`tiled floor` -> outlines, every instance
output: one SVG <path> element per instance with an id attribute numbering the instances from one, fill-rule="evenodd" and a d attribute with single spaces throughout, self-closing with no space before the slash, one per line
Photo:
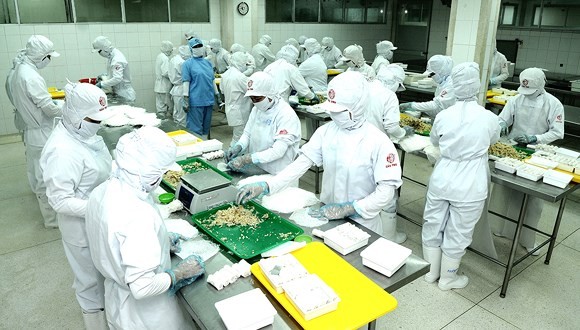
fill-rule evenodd
<path id="1" fill-rule="evenodd" d="M 568 201 L 556 247 L 550 265 L 545 265 L 543 257 L 533 257 L 515 268 L 506 298 L 498 297 L 504 269 L 469 251 L 464 258 L 460 270 L 470 277 L 470 283 L 466 289 L 444 292 L 439 290 L 435 284 L 429 284 L 419 279 L 393 293 L 400 303 L 394 312 L 379 319 L 378 328 L 431 329 L 580 329 L 580 320 L 577 315 L 580 308 L 580 195 L 577 191 Z M 44 229 L 37 204 L 29 188 L 26 177 L 23 145 L 10 138 L 0 138 L 0 227 L 0 329 L 83 329 L 81 313 L 71 288 L 72 275 L 64 254 L 58 230 Z M 420 221 L 424 200 L 425 188 L 407 181 L 403 187 L 400 210 L 407 215 Z M 432 169 L 423 158 L 408 156 L 405 168 L 407 174 L 425 183 Z M 412 249 L 415 254 L 421 255 L 420 227 L 401 220 L 410 238 L 403 244 Z M 546 204 L 540 226 L 545 229 L 550 227 L 557 211 L 557 206 Z M 213 136 L 228 145 L 231 131 L 226 125 L 212 128 Z M 500 255 L 507 259 L 508 239 L 495 238 Z M 313 176 L 308 172 L 301 182 L 301 187 L 312 190 Z M 222 114 L 217 114 L 214 122 L 218 124 Z"/>

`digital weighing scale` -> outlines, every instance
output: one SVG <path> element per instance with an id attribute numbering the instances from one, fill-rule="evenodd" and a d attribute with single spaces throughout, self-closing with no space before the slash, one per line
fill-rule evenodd
<path id="1" fill-rule="evenodd" d="M 176 194 L 178 198 L 183 204 L 186 209 L 192 214 L 211 209 L 220 205 L 234 201 L 238 190 L 231 184 L 231 181 L 213 170 L 206 170 L 193 173 L 183 174 L 176 190 Z"/>

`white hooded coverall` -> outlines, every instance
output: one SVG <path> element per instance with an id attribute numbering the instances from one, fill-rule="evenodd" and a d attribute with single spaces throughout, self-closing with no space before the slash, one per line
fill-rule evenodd
<path id="1" fill-rule="evenodd" d="M 326 92 L 327 88 L 327 82 L 328 78 L 326 66 L 322 58 L 319 53 L 315 53 L 299 65 L 299 71 L 308 85 L 316 92 Z"/>
<path id="2" fill-rule="evenodd" d="M 131 83 L 131 78 L 128 61 L 120 50 L 114 48 L 108 57 L 107 62 L 107 75 L 108 79 L 101 82 L 102 88 L 112 88 L 114 93 L 129 102 L 134 102 L 136 98 L 136 95 Z"/>
<path id="3" fill-rule="evenodd" d="M 191 52 L 188 45 L 183 45 L 178 48 L 179 54 L 171 58 L 168 65 L 168 75 L 170 80 L 173 85 L 170 92 L 173 100 L 173 118 L 175 122 L 184 127 L 186 126 L 186 114 L 183 108 L 183 91 L 182 70 L 182 66 L 185 61 L 191 57 Z"/>
<path id="4" fill-rule="evenodd" d="M 314 93 L 308 88 L 308 85 L 297 67 L 289 63 L 284 59 L 278 59 L 263 70 L 272 76 L 275 82 L 275 89 L 283 99 L 287 102 L 292 90 L 296 90 L 298 95 L 310 99 L 314 97 Z M 287 47 L 294 47 L 292 46 L 284 46 Z"/>
<path id="5" fill-rule="evenodd" d="M 170 92 L 173 86 L 169 78 L 169 56 L 162 52 L 157 55 L 155 66 L 155 72 L 156 78 L 155 82 L 154 91 L 156 94 L 156 112 L 162 114 L 166 114 L 172 106 L 171 97 Z"/>
<path id="6" fill-rule="evenodd" d="M 501 53 L 494 49 L 494 52 L 491 69 L 490 76 L 490 84 L 488 88 L 497 88 L 501 87 L 501 83 L 509 76 L 508 63 L 507 58 Z M 495 84 L 491 83 L 492 78 Z"/>
<path id="7" fill-rule="evenodd" d="M 232 65 L 227 71 L 222 74 L 221 87 L 224 96 L 226 117 L 228 121 L 228 125 L 233 127 L 233 135 L 231 143 L 232 147 L 238 141 L 244 132 L 244 128 L 249 118 L 253 105 L 251 99 L 245 95 L 249 78 L 240 71 L 237 66 L 236 60 L 241 57 L 246 58 L 246 60 L 240 63 L 243 68 L 246 66 L 247 58 L 247 54 L 243 53 L 237 54 L 232 54 Z"/>
<path id="8" fill-rule="evenodd" d="M 262 71 L 270 64 L 276 60 L 276 58 L 269 48 L 265 43 L 270 43 L 262 37 L 259 42 L 252 49 L 251 54 L 254 58 L 256 67 L 255 66 L 255 71 Z"/>

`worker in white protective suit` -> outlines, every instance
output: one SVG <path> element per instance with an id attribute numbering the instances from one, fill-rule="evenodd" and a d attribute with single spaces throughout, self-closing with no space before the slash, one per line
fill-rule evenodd
<path id="1" fill-rule="evenodd" d="M 299 71 L 304 78 L 309 87 L 311 87 L 314 92 L 325 92 L 327 89 L 327 84 L 328 76 L 325 62 L 320 55 L 321 47 L 317 40 L 313 38 L 308 38 L 304 44 L 305 50 L 308 57 L 306 60 L 299 65 Z"/>
<path id="2" fill-rule="evenodd" d="M 161 52 L 157 56 L 155 64 L 155 74 L 156 78 L 154 88 L 156 95 L 156 108 L 157 116 L 161 118 L 165 118 L 173 107 L 170 92 L 173 85 L 169 78 L 169 65 L 170 57 L 173 52 L 173 44 L 169 41 L 162 41 L 161 46 Z"/>
<path id="3" fill-rule="evenodd" d="M 321 55 L 328 69 L 335 68 L 339 63 L 342 56 L 342 53 L 339 48 L 335 46 L 333 38 L 329 37 L 324 37 L 321 42 L 322 46 Z"/>
<path id="4" fill-rule="evenodd" d="M 509 101 L 499 115 L 499 122 L 503 134 L 523 145 L 539 143 L 544 144 L 549 144 L 564 137 L 564 111 L 562 103 L 554 96 L 545 91 L 545 75 L 541 68 L 527 68 L 519 74 L 520 84 L 518 91 L 519 95 Z M 495 209 L 500 213 L 514 220 L 518 220 L 524 194 L 502 185 L 494 185 L 491 200 L 491 207 Z M 541 215 L 544 203 L 540 198 L 529 196 L 525 216 L 524 223 L 533 228 L 537 228 Z M 522 228 L 519 241 L 529 252 L 535 248 L 535 232 L 526 228 Z M 504 222 L 497 235 L 513 239 L 516 225 L 512 223 Z"/>
<path id="5" fill-rule="evenodd" d="M 245 49 L 241 44 L 233 43 L 230 49 L 231 56 L 232 55 L 237 52 L 241 52 L 246 54 L 247 58 L 247 65 L 246 69 L 241 72 L 248 77 L 252 75 L 256 69 L 256 65 L 254 57 L 248 52 L 247 53 Z"/>
<path id="6" fill-rule="evenodd" d="M 502 81 L 506 80 L 509 75 L 508 64 L 507 57 L 506 59 L 505 55 L 497 51 L 497 48 L 494 48 L 492 62 L 490 72 L 489 86 L 488 89 L 497 88 L 501 88 Z"/>
<path id="7" fill-rule="evenodd" d="M 118 96 L 121 100 L 123 102 L 131 103 L 135 101 L 136 95 L 131 83 L 131 76 L 128 61 L 121 51 L 114 47 L 109 39 L 104 36 L 99 36 L 92 42 L 93 52 L 97 52 L 103 57 L 107 59 L 107 67 L 106 75 L 101 75 L 97 87 L 105 89 L 112 89 L 114 95 Z"/>
<path id="8" fill-rule="evenodd" d="M 308 85 L 296 65 L 296 60 L 298 56 L 298 52 L 292 45 L 284 45 L 277 54 L 277 60 L 264 69 L 264 71 L 274 78 L 275 90 L 287 103 L 292 90 L 296 91 L 298 96 L 308 99 L 315 99 L 316 97 L 314 93 L 310 90 Z"/>
<path id="9" fill-rule="evenodd" d="M 366 64 L 363 54 L 363 48 L 360 46 L 355 44 L 349 46 L 344 49 L 343 55 L 340 60 L 345 63 L 348 67 L 347 71 L 357 71 L 362 73 L 368 81 L 372 81 L 375 78 L 376 74 L 372 67 Z"/>
<path id="10" fill-rule="evenodd" d="M 81 308 L 86 329 L 108 329 L 104 310 L 105 306 L 104 278 L 95 267 L 91 258 L 85 227 L 85 218 L 88 199 L 93 189 L 106 180 L 110 176 L 112 159 L 102 137 L 95 135 L 101 126 L 100 122 L 115 114 L 107 108 L 107 98 L 102 90 L 92 84 L 69 83 L 65 88 L 66 101 L 62 111 L 62 120 L 55 128 L 44 147 L 40 161 L 47 190 L 48 201 L 56 212 L 65 253 L 74 275 L 74 287 L 77 300 Z"/>
<path id="11" fill-rule="evenodd" d="M 468 283 L 468 276 L 458 275 L 458 269 L 466 249 L 470 245 L 475 226 L 482 213 L 488 193 L 488 184 L 490 176 L 488 161 L 488 148 L 500 138 L 500 129 L 497 123 L 497 116 L 477 103 L 477 94 L 481 85 L 477 63 L 468 62 L 457 65 L 451 72 L 454 92 L 457 102 L 452 106 L 440 112 L 435 119 L 430 136 L 432 144 L 440 148 L 441 157 L 436 164 L 429 181 L 424 212 L 424 222 L 422 231 L 423 257 L 431 264 L 429 273 L 424 277 L 427 282 L 432 283 L 439 279 L 438 287 L 442 290 L 464 288 Z"/>
<path id="12" fill-rule="evenodd" d="M 228 123 L 233 129 L 233 134 L 230 146 L 234 146 L 241 137 L 253 106 L 252 101 L 249 97 L 245 96 L 247 89 L 249 78 L 245 76 L 243 72 L 247 69 L 248 61 L 248 53 L 238 52 L 233 54 L 230 59 L 231 65 L 227 71 L 223 73 L 221 83 L 221 88 L 224 95 L 225 105 L 225 112 Z"/>
<path id="13" fill-rule="evenodd" d="M 272 38 L 268 35 L 263 35 L 259 40 L 257 44 L 253 46 L 251 53 L 255 60 L 256 66 L 255 71 L 262 71 L 270 64 L 274 62 L 276 58 L 269 48 L 271 44 Z"/>
<path id="14" fill-rule="evenodd" d="M 400 116 L 398 99 L 394 92 L 387 88 L 383 81 L 385 76 L 391 72 L 382 67 L 380 73 L 384 76 L 377 75 L 378 78 L 369 83 L 369 93 L 373 96 L 369 98 L 368 104 L 364 112 L 366 120 L 371 124 L 387 135 L 391 141 L 397 142 L 406 137 L 414 134 L 413 128 L 408 126 L 402 127 L 399 126 Z M 390 240 L 400 244 L 406 240 L 406 235 L 402 232 L 397 232 L 397 205 L 398 195 L 396 192 L 388 205 L 383 208 L 384 211 L 382 215 L 384 231 L 384 236 Z"/>
<path id="15" fill-rule="evenodd" d="M 297 60 L 297 64 L 300 64 L 305 61 L 308 57 L 305 50 L 304 44 L 308 37 L 304 35 L 300 35 L 297 41 L 298 41 L 299 46 L 298 48 L 299 52 L 299 55 Z"/>
<path id="16" fill-rule="evenodd" d="M 300 50 L 300 45 L 296 39 L 294 38 L 288 38 L 285 42 L 286 45 L 290 45 L 295 47 L 299 52 Z"/>
<path id="17" fill-rule="evenodd" d="M 196 33 L 194 29 L 191 29 L 184 33 L 185 40 L 185 44 L 187 45 L 189 40 L 193 38 L 197 38 L 199 37 L 197 33 Z"/>
<path id="18" fill-rule="evenodd" d="M 393 51 L 397 49 L 391 41 L 384 40 L 376 44 L 377 54 L 371 66 L 376 73 L 378 73 L 379 69 L 383 66 L 389 65 L 393 57 Z"/>
<path id="19" fill-rule="evenodd" d="M 182 45 L 178 47 L 178 54 L 170 59 L 168 66 L 168 76 L 173 86 L 170 91 L 172 99 L 173 109 L 172 113 L 174 122 L 175 122 L 184 127 L 186 126 L 186 113 L 183 106 L 184 100 L 183 92 L 182 69 L 182 64 L 192 56 L 191 51 L 188 45 Z"/>
<path id="20" fill-rule="evenodd" d="M 320 106 L 329 111 L 332 121 L 316 130 L 309 142 L 302 146 L 300 156 L 291 164 L 275 176 L 265 182 L 259 182 L 241 187 L 237 196 L 237 203 L 243 203 L 262 194 L 276 193 L 303 175 L 313 165 L 325 167 L 320 198 L 324 205 L 313 215 L 331 220 L 349 217 L 360 224 L 379 234 L 383 234 L 382 219 L 384 210 L 402 183 L 400 163 L 396 149 L 387 136 L 366 121 L 364 114 L 370 96 L 367 80 L 359 72 L 345 72 L 332 80 L 328 87 L 328 100 Z"/>
<path id="21" fill-rule="evenodd" d="M 209 56 L 212 63 L 217 73 L 221 74 L 227 70 L 230 65 L 230 54 L 227 50 L 223 48 L 221 40 L 215 38 L 210 40 L 209 44 L 210 46 L 211 52 Z"/>
<path id="22" fill-rule="evenodd" d="M 54 103 L 48 91 L 44 78 L 39 74 L 39 70 L 47 66 L 52 59 L 61 55 L 54 51 L 53 44 L 48 38 L 40 35 L 34 35 L 29 38 L 25 49 L 21 49 L 13 61 L 13 67 L 8 74 L 5 87 L 9 99 L 16 110 L 14 123 L 17 129 L 23 132 L 24 139 L 28 181 L 33 192 L 37 197 L 45 228 L 58 228 L 56 213 L 48 203 L 45 186 L 39 161 L 42 150 L 53 129 L 55 118 L 61 115 L 61 107 Z"/>
<path id="23" fill-rule="evenodd" d="M 428 60 L 426 75 L 434 80 L 437 84 L 433 100 L 425 102 L 415 102 L 401 103 L 400 108 L 401 112 L 410 111 L 420 111 L 425 113 L 431 117 L 435 117 L 439 112 L 455 104 L 456 99 L 453 92 L 452 80 L 449 78 L 453 67 L 453 61 L 450 56 L 438 55 L 434 55 Z"/>
<path id="24" fill-rule="evenodd" d="M 250 98 L 254 106 L 251 112 L 243 133 L 239 141 L 226 152 L 226 160 L 228 167 L 234 171 L 249 173 L 256 173 L 255 166 L 271 174 L 277 174 L 295 159 L 298 153 L 301 136 L 301 124 L 296 114 L 286 101 L 279 96 L 274 87 L 274 79 L 267 72 L 257 72 L 251 76 L 247 84 L 247 91 L 245 96 Z"/>
<path id="25" fill-rule="evenodd" d="M 383 85 L 388 89 L 396 93 L 397 92 L 405 91 L 406 89 L 404 85 L 405 73 L 402 67 L 396 64 L 390 64 L 385 66 L 381 67 L 377 73 L 376 79 L 380 80 Z"/>
<path id="26" fill-rule="evenodd" d="M 164 223 L 149 193 L 158 187 L 164 173 L 174 164 L 176 153 L 176 146 L 166 133 L 155 127 L 145 126 L 121 137 L 116 147 L 113 173 L 109 179 L 94 190 L 88 201 L 86 216 L 86 229 L 92 258 L 95 265 L 105 278 L 105 309 L 110 329 L 187 329 L 194 328 L 191 319 L 182 312 L 175 294 L 181 287 L 188 285 L 204 273 L 204 263 L 198 255 L 191 255 L 172 268 L 170 257 L 171 242 Z"/>

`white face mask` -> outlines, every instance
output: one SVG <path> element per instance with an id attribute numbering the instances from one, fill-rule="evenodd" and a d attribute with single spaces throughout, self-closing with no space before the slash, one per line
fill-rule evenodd
<path id="1" fill-rule="evenodd" d="M 393 57 L 393 52 L 394 51 L 390 50 L 384 55 L 387 60 L 391 61 Z"/>
<path id="2" fill-rule="evenodd" d="M 350 68 L 354 68 L 356 67 L 355 63 L 351 60 L 351 61 L 346 62 L 347 66 Z"/>
<path id="3" fill-rule="evenodd" d="M 347 130 L 351 128 L 355 125 L 355 123 L 351 118 L 351 112 L 347 110 L 341 112 L 335 113 L 337 112 L 331 112 L 329 113 L 332 120 L 338 126 L 343 129 L 347 129 Z"/>
<path id="4" fill-rule="evenodd" d="M 211 49 L 212 52 L 216 54 L 219 52 L 219 48 L 215 48 Z"/>
<path id="5" fill-rule="evenodd" d="M 324 48 L 329 51 L 332 50 L 333 47 L 332 46 L 328 46 Z"/>
<path id="6" fill-rule="evenodd" d="M 436 73 L 436 74 L 432 76 L 432 78 L 437 84 L 441 84 L 443 81 L 443 77 L 440 75 Z"/>
<path id="7" fill-rule="evenodd" d="M 262 101 L 253 104 L 258 110 L 262 111 L 266 111 L 270 108 L 273 101 L 271 100 L 267 97 L 265 97 Z"/>
<path id="8" fill-rule="evenodd" d="M 36 63 L 36 67 L 39 69 L 43 69 L 44 68 L 50 63 L 51 59 L 47 56 L 46 56 L 40 61 L 42 62 Z"/>
<path id="9" fill-rule="evenodd" d="M 161 177 L 160 177 L 153 183 L 147 184 L 143 184 L 143 190 L 148 193 L 149 193 L 154 190 L 158 188 L 159 187 L 162 180 L 161 181 Z"/>
<path id="10" fill-rule="evenodd" d="M 200 47 L 196 48 L 192 48 L 192 56 L 197 58 L 202 57 L 205 55 L 205 51 L 203 47 Z"/>
<path id="11" fill-rule="evenodd" d="M 84 138 L 89 138 L 95 135 L 101 127 L 101 124 L 93 123 L 83 120 L 79 129 L 78 132 L 79 135 Z"/>
<path id="12" fill-rule="evenodd" d="M 97 53 L 100 53 L 98 54 L 105 58 L 108 58 L 111 53 L 109 51 L 103 50 L 101 50 Z"/>

